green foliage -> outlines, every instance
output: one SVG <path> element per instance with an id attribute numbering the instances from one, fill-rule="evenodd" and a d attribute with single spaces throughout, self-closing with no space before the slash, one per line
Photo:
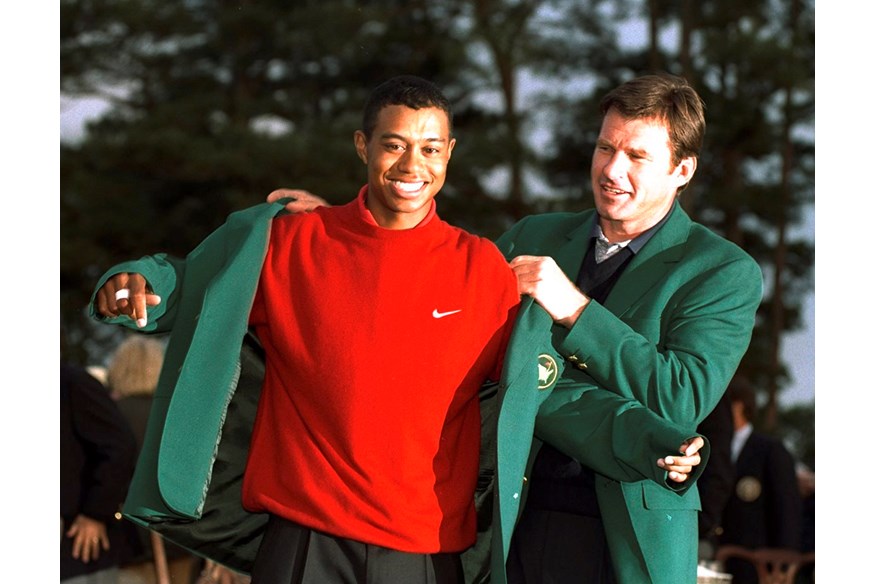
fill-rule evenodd
<path id="1" fill-rule="evenodd" d="M 790 447 L 795 460 L 806 465 L 811 470 L 815 471 L 815 407 L 814 401 L 810 404 L 795 405 L 781 412 L 779 416 L 779 424 L 777 434 Z"/>
<path id="2" fill-rule="evenodd" d="M 261 202 L 275 187 L 304 187 L 336 203 L 351 200 L 366 175 L 351 145 L 366 94 L 381 80 L 400 73 L 414 73 L 437 81 L 454 101 L 457 145 L 439 205 L 444 219 L 493 238 L 527 213 L 590 207 L 589 170 L 592 145 L 599 127 L 598 96 L 618 83 L 657 67 L 688 76 L 707 102 L 708 131 L 696 178 L 681 200 L 689 212 L 751 253 L 763 266 L 768 291 L 751 347 L 740 369 L 760 387 L 782 387 L 789 380 L 783 363 L 774 364 L 776 322 L 784 333 L 800 326 L 800 305 L 812 286 L 813 243 L 787 230 L 802 220 L 814 197 L 814 2 L 790 0 L 747 0 L 730 3 L 708 0 L 696 3 L 589 0 L 302 1 L 142 0 L 61 0 L 61 91 L 68 96 L 100 96 L 112 105 L 105 115 L 90 124 L 84 142 L 61 145 L 61 311 L 71 351 L 83 361 L 98 361 L 111 340 L 87 324 L 83 309 L 99 274 L 117 261 L 161 250 L 183 256 L 232 211 Z M 781 283 L 780 303 L 772 304 L 776 269 Z M 653 22 L 662 42 L 640 36 Z M 681 57 L 683 40 L 691 47 L 689 62 Z M 660 15 L 647 12 L 651 3 L 662 8 Z"/>

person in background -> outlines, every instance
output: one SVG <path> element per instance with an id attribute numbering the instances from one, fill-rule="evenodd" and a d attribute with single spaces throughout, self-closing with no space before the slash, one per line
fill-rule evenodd
<path id="1" fill-rule="evenodd" d="M 699 561 L 713 562 L 722 530 L 721 524 L 723 512 L 734 488 L 736 470 L 731 454 L 731 446 L 734 430 L 733 417 L 730 405 L 729 395 L 725 392 L 717 406 L 698 427 L 698 431 L 709 439 L 711 446 L 711 455 L 708 464 L 697 482 L 702 508 L 699 515 Z"/>
<path id="2" fill-rule="evenodd" d="M 120 411 L 102 384 L 80 367 L 62 362 L 60 376 L 60 493 L 61 503 L 60 580 L 66 584 L 115 584 L 118 580 L 118 569 L 124 538 L 119 512 L 127 491 L 136 460 L 136 440 Z"/>
<path id="3" fill-rule="evenodd" d="M 153 399 L 164 357 L 164 343 L 160 340 L 148 337 L 129 335 L 118 346 L 108 360 L 106 368 L 106 386 L 122 413 L 128 421 L 137 440 L 138 452 L 142 447 Z"/>
<path id="4" fill-rule="evenodd" d="M 119 344 L 109 359 L 106 368 L 106 386 L 136 437 L 138 457 L 143 445 L 148 421 L 164 357 L 164 342 L 159 339 L 137 335 L 130 335 Z M 170 542 L 165 542 L 159 535 L 126 520 L 124 526 L 129 538 L 131 553 L 121 564 L 122 571 L 141 575 L 148 580 L 156 573 L 166 573 L 173 581 L 190 582 L 201 560 L 182 548 Z"/>
<path id="5" fill-rule="evenodd" d="M 757 410 L 755 391 L 748 380 L 741 376 L 735 376 L 728 389 L 734 424 L 734 433 L 731 452 L 735 467 L 735 480 L 734 489 L 723 513 L 720 543 L 738 545 L 751 549 L 764 548 L 783 548 L 797 551 L 801 549 L 802 519 L 802 505 L 793 456 L 779 439 L 754 429 L 753 423 Z M 725 571 L 733 575 L 733 584 L 758 584 L 757 574 L 752 564 L 742 559 L 732 558 L 726 561 Z"/>
<path id="6" fill-rule="evenodd" d="M 802 505 L 801 538 L 801 551 L 805 553 L 815 551 L 815 473 L 805 464 L 799 463 L 796 470 Z M 795 580 L 796 584 L 814 584 L 814 563 L 802 566 Z"/>

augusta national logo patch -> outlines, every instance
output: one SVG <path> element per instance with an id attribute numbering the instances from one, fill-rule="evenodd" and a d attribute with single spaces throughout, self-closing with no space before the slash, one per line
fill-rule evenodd
<path id="1" fill-rule="evenodd" d="M 760 481 L 756 478 L 752 476 L 744 476 L 738 482 L 736 488 L 736 493 L 739 499 L 745 502 L 754 502 L 759 498 L 762 492 L 762 486 Z"/>
<path id="2" fill-rule="evenodd" d="M 542 390 L 550 387 L 556 382 L 558 374 L 558 368 L 557 363 L 551 355 L 547 354 L 540 354 L 538 358 L 538 389 Z"/>

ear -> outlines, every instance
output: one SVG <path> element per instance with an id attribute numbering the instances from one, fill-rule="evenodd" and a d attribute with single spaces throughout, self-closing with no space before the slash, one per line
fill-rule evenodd
<path id="1" fill-rule="evenodd" d="M 357 153 L 359 157 L 363 163 L 368 164 L 367 148 L 368 142 L 366 138 L 364 133 L 360 130 L 356 130 L 354 133 L 354 145 L 356 149 Z"/>
<path id="2" fill-rule="evenodd" d="M 689 183 L 695 173 L 697 166 L 697 157 L 687 157 L 682 159 L 674 170 L 674 174 L 677 180 L 676 187 L 679 188 Z"/>
<path id="3" fill-rule="evenodd" d="M 454 148 L 456 143 L 456 139 L 452 138 L 449 143 L 448 151 L 447 156 L 448 160 L 450 159 Z"/>

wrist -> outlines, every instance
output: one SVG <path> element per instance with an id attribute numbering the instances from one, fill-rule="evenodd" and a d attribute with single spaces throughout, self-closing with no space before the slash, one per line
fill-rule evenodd
<path id="1" fill-rule="evenodd" d="M 566 316 L 557 319 L 556 322 L 567 329 L 571 329 L 586 307 L 589 304 L 590 300 L 586 295 L 581 294 L 579 300 L 575 305 L 571 307 L 571 312 Z"/>

